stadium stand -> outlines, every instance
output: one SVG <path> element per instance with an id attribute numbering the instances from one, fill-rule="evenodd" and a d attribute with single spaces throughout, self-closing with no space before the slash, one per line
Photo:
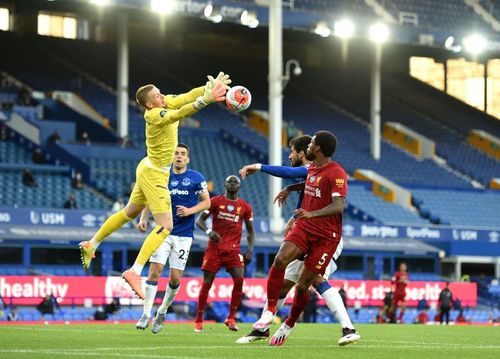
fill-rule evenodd
<path id="1" fill-rule="evenodd" d="M 490 191 L 464 191 L 437 189 L 412 189 L 412 193 L 420 211 L 436 217 L 437 223 L 456 225 L 482 226 L 487 227 L 497 227 L 499 223 L 498 218 L 498 213 L 500 213 L 500 194 Z"/>
<path id="2" fill-rule="evenodd" d="M 497 2 L 493 0 L 479 0 L 479 2 L 485 10 L 498 20 L 500 20 L 500 4 Z"/>
<path id="3" fill-rule="evenodd" d="M 384 85 L 387 89 L 384 93 L 382 107 L 382 122 L 391 121 L 400 122 L 436 142 L 436 151 L 438 155 L 449 161 L 448 165 L 466 175 L 484 184 L 488 183 L 490 179 L 499 175 L 500 168 L 497 161 L 469 146 L 465 141 L 468 131 L 476 127 L 488 129 L 492 133 L 496 133 L 500 126 L 491 118 L 440 92 L 412 78 L 385 74 Z M 339 76 L 332 77 L 330 81 L 335 90 L 330 96 L 325 96 L 329 102 L 339 105 L 366 122 L 369 118 L 369 83 L 364 77 L 350 73 L 351 77 L 358 77 L 359 81 L 349 82 L 349 87 L 353 90 L 344 90 L 347 85 L 347 78 Z M 436 171 L 430 171 L 418 179 L 419 183 L 438 186 L 461 187 L 470 187 L 465 180 L 441 168 Z M 442 172 L 447 173 L 440 179 L 436 179 Z M 461 122 L 458 127 L 450 119 Z M 395 180 L 405 185 L 405 179 Z M 325 74 L 317 73 L 317 77 L 325 77 Z M 427 161 L 427 165 L 432 167 L 432 161 Z M 388 178 L 396 179 L 389 173 Z M 444 97 L 442 101 L 434 98 Z M 425 98 L 420 101 L 414 97 Z M 485 166 L 477 166 L 478 162 Z M 324 94 L 332 93 L 325 90 Z M 288 116 L 294 116 L 295 111 Z M 465 110 L 458 110 L 454 106 Z"/>
<path id="4" fill-rule="evenodd" d="M 358 16 L 369 18 L 369 17 L 374 18 L 376 16 L 372 8 L 367 5 L 364 0 L 352 0 L 354 1 L 346 0 L 335 1 L 321 0 L 294 0 L 294 9 L 318 12 L 328 12 L 336 14 L 355 14 Z"/>
<path id="5" fill-rule="evenodd" d="M 413 13 L 417 15 L 417 25 L 423 27 L 445 29 L 461 29 L 465 28 L 493 32 L 492 28 L 478 15 L 463 1 L 447 0 L 434 1 L 430 0 L 387 0 L 383 2 L 385 8 L 398 20 L 401 12 L 409 13 Z"/>
<path id="6" fill-rule="evenodd" d="M 73 189 L 71 185 L 70 168 L 66 166 L 57 166 L 48 164 L 44 165 L 36 165 L 32 163 L 31 157 L 28 151 L 11 140 L 0 141 L 0 195 L 2 206 L 25 207 L 39 207 L 62 208 L 70 193 L 75 193 L 78 208 L 85 209 L 108 209 L 109 205 L 107 201 L 101 196 L 96 196 L 96 194 L 87 188 L 80 190 Z M 25 167 L 31 169 L 37 183 L 37 187 L 28 187 L 22 185 L 22 173 Z"/>
<path id="7" fill-rule="evenodd" d="M 393 224 L 428 224 L 428 221 L 420 217 L 418 214 L 405 209 L 399 206 L 391 204 L 372 194 L 371 190 L 363 186 L 356 185 L 351 182 L 349 189 L 348 204 L 360 209 L 373 218 L 382 223 Z"/>

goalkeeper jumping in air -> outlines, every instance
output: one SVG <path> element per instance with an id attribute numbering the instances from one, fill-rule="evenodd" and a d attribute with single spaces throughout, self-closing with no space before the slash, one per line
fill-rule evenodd
<path id="1" fill-rule="evenodd" d="M 147 155 L 138 165 L 136 169 L 136 182 L 127 205 L 120 211 L 115 213 L 108 218 L 90 241 L 84 241 L 79 244 L 83 267 L 88 269 L 98 247 L 104 239 L 141 213 L 146 204 L 151 211 L 157 225 L 146 238 L 132 267 L 124 272 L 122 276 L 140 298 L 144 299 L 140 276 L 143 268 L 149 258 L 157 249 L 172 230 L 173 224 L 170 194 L 168 188 L 170 168 L 178 141 L 178 132 L 179 120 L 189 117 L 209 104 L 224 101 L 226 92 L 231 81 L 228 76 L 221 71 L 216 78 L 208 76 L 209 81 L 204 86 L 193 89 L 187 93 L 178 95 L 163 95 L 158 88 L 153 85 L 146 85 L 139 88 L 136 94 L 136 102 L 145 108 L 144 118 L 146 122 L 146 139 Z"/>

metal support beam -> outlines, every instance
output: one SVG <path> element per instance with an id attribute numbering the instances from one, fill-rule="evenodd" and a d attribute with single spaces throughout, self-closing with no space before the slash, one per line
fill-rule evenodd
<path id="1" fill-rule="evenodd" d="M 117 36 L 117 134 L 122 138 L 128 135 L 128 103 L 129 99 L 128 94 L 129 79 L 128 78 L 129 71 L 128 40 L 128 21 L 126 12 L 121 12 L 117 18 L 118 27 Z"/>
<path id="2" fill-rule="evenodd" d="M 272 165 L 282 165 L 282 78 L 283 65 L 282 42 L 282 0 L 271 0 L 269 4 L 269 74 L 268 80 L 269 84 L 269 108 L 270 126 L 269 145 L 269 163 Z M 280 178 L 269 176 L 269 204 L 270 228 L 272 233 L 280 233 L 283 229 L 283 221 L 281 208 L 273 204 L 274 196 L 281 190 L 282 182 Z"/>
<path id="3" fill-rule="evenodd" d="M 374 43 L 374 52 L 372 60 L 371 77 L 371 94 L 370 109 L 371 131 L 371 155 L 375 160 L 379 160 L 381 156 L 381 120 L 380 116 L 381 108 L 381 65 L 383 44 L 379 43 Z"/>

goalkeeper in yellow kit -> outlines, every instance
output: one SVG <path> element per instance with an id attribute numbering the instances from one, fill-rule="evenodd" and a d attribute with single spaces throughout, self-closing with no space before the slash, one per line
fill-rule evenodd
<path id="1" fill-rule="evenodd" d="M 146 123 L 146 139 L 147 155 L 138 165 L 136 171 L 136 182 L 128 203 L 125 208 L 109 217 L 90 241 L 84 241 L 79 244 L 83 266 L 88 269 L 98 247 L 103 240 L 139 214 L 147 204 L 150 209 L 157 225 L 146 238 L 133 266 L 122 274 L 123 277 L 141 299 L 144 299 L 140 276 L 143 268 L 147 261 L 173 229 L 170 194 L 168 188 L 170 167 L 173 160 L 173 155 L 178 142 L 178 132 L 179 120 L 190 116 L 209 104 L 225 100 L 225 94 L 231 81 L 222 71 L 215 79 L 210 75 L 205 86 L 196 88 L 187 93 L 179 95 L 164 95 L 153 85 L 142 86 L 136 93 L 136 102 L 145 108 L 144 116 Z"/>

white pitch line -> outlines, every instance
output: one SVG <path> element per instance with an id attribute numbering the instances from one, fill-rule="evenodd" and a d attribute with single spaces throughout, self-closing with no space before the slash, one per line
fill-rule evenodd
<path id="1" fill-rule="evenodd" d="M 115 352 L 128 351 L 143 351 L 177 349 L 187 350 L 226 349 L 249 349 L 253 350 L 257 347 L 263 349 L 272 350 L 274 347 L 261 343 L 264 345 L 237 345 L 231 346 L 227 345 L 201 346 L 188 346 L 184 345 L 180 346 L 174 346 L 170 345 L 150 347 L 152 346 L 142 347 L 124 347 L 120 348 L 114 347 L 102 347 L 92 348 L 92 352 L 100 352 L 111 351 Z M 487 346 L 481 345 L 477 346 L 473 345 L 456 345 L 452 346 L 446 345 L 438 345 L 426 348 L 421 345 L 426 343 L 410 342 L 405 345 L 397 345 L 393 347 L 394 349 L 403 348 L 444 349 L 453 349 L 457 350 L 464 349 L 500 349 L 500 346 Z M 0 349 L 0 352 L 27 352 L 50 353 L 55 351 L 52 349 Z M 354 346 L 361 349 L 378 348 L 386 348 L 386 345 L 366 344 L 362 342 Z M 88 348 L 82 348 L 76 349 L 70 349 L 60 350 L 56 352 L 64 352 L 70 354 L 76 354 L 84 352 L 88 350 Z M 285 348 L 304 349 L 310 348 L 310 345 L 298 345 L 290 344 L 285 346 Z M 316 345 L 315 348 L 341 348 L 337 345 Z M 118 356 L 122 354 L 112 354 Z M 127 356 L 125 353 L 123 356 Z"/>
<path id="2" fill-rule="evenodd" d="M 140 358 L 151 358 L 174 359 L 198 359 L 200 356 L 182 356 L 160 355 L 136 354 L 126 354 L 106 353 L 102 353 L 103 356 L 121 357 Z M 86 356 L 85 352 L 76 352 L 61 350 L 44 350 L 42 352 L 43 354 L 58 355 L 64 355 L 62 356 L 71 355 L 75 356 L 77 355 L 82 356 Z M 31 354 L 40 354 L 41 352 L 40 350 L 18 349 L 11 349 L 13 350 L 5 349 L 0 349 L 0 353 L 11 353 L 24 354 L 22 353 Z M 220 357 L 208 357 L 204 356 L 204 359 L 220 359 Z"/>

